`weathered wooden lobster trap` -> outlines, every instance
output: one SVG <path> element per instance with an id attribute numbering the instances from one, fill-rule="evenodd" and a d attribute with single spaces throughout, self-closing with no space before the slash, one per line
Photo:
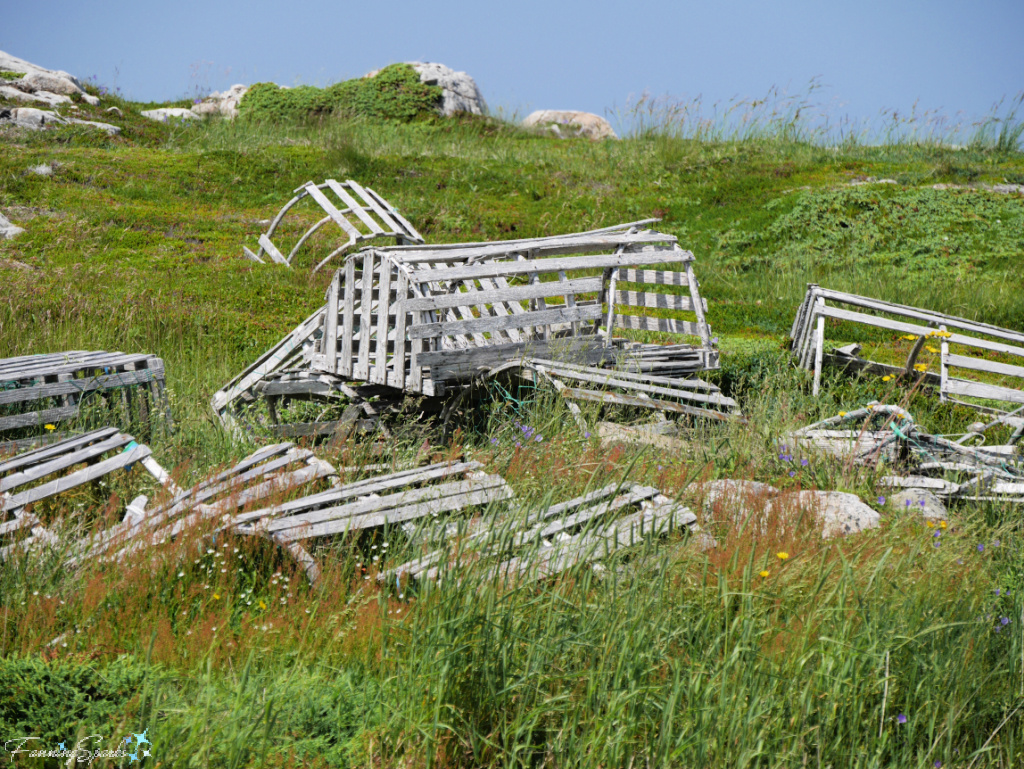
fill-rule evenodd
<path id="1" fill-rule="evenodd" d="M 520 361 L 556 380 L 573 380 L 582 386 L 558 389 L 569 400 L 615 401 L 614 394 L 593 389 L 595 385 L 632 391 L 623 403 L 720 416 L 736 406 L 712 386 L 689 378 L 699 371 L 718 368 L 719 358 L 693 268 L 694 254 L 681 248 L 673 236 L 641 228 L 653 219 L 590 232 L 526 240 L 434 246 L 370 247 L 348 257 L 330 285 L 319 339 L 303 354 L 312 371 L 427 396 L 449 396 L 482 375 Z M 622 329 L 640 337 L 670 342 L 665 344 L 616 335 Z M 680 335 L 693 341 L 678 343 Z"/>
<path id="2" fill-rule="evenodd" d="M 1019 417 L 1009 415 L 1007 405 L 1016 413 L 1015 404 L 1024 404 L 1024 393 L 1018 385 L 1024 377 L 1024 333 L 926 309 L 892 303 L 809 284 L 805 297 L 797 313 L 791 332 L 792 348 L 800 366 L 814 371 L 813 393 L 818 395 L 823 364 L 832 364 L 851 371 L 862 370 L 893 376 L 901 374 L 918 376 L 938 390 L 941 399 L 956 402 L 985 412 L 1005 414 L 1008 424 L 1024 424 Z M 857 357 L 861 346 L 851 345 L 825 352 L 826 319 L 834 324 L 846 322 L 902 334 L 904 339 L 913 343 L 903 366 L 887 365 Z M 996 355 L 1004 357 L 1006 361 L 991 360 Z"/>
<path id="3" fill-rule="evenodd" d="M 322 185 L 310 181 L 295 190 L 295 195 L 279 212 L 271 222 L 267 231 L 258 239 L 259 249 L 255 253 L 243 246 L 243 251 L 248 258 L 264 264 L 264 255 L 276 263 L 291 266 L 298 253 L 323 226 L 333 222 L 342 232 L 347 240 L 335 248 L 313 268 L 314 273 L 333 259 L 355 246 L 379 238 L 394 238 L 397 243 L 424 243 L 423 238 L 409 222 L 389 203 L 370 188 L 364 188 L 351 179 L 341 183 L 329 178 Z M 324 216 L 303 232 L 286 253 L 271 240 L 287 214 L 307 197 L 323 210 Z"/>
<path id="4" fill-rule="evenodd" d="M 146 421 L 155 415 L 170 424 L 170 414 L 165 387 L 164 363 L 154 355 L 99 351 L 69 351 L 65 352 L 0 359 L 0 434 L 19 430 L 36 431 L 50 424 L 59 428 L 61 423 L 79 416 L 84 406 L 99 399 L 131 416 L 135 412 Z M 39 438 L 29 437 L 0 444 L 0 448 L 20 448 L 37 443 Z"/>

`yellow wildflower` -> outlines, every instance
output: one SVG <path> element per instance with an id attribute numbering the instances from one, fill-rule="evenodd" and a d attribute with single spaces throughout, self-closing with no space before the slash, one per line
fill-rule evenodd
<path id="1" fill-rule="evenodd" d="M 886 375 L 882 377 L 882 382 L 887 382 L 893 379 L 894 378 L 890 375 Z"/>
<path id="2" fill-rule="evenodd" d="M 906 335 L 900 338 L 909 341 L 916 341 L 917 337 L 913 335 Z"/>
<path id="3" fill-rule="evenodd" d="M 948 526 L 947 521 L 943 520 L 939 522 L 939 528 L 945 530 Z"/>
<path id="4" fill-rule="evenodd" d="M 939 352 L 939 350 L 929 345 L 926 345 L 925 348 L 929 353 L 931 353 L 935 354 Z"/>
<path id="5" fill-rule="evenodd" d="M 924 363 L 919 363 L 914 365 L 914 369 L 919 372 L 923 372 L 927 371 L 928 366 Z"/>
<path id="6" fill-rule="evenodd" d="M 220 599 L 220 595 L 216 593 L 213 594 L 213 598 L 214 600 L 218 600 Z"/>
<path id="7" fill-rule="evenodd" d="M 48 431 L 52 431 L 56 429 L 56 426 L 52 424 L 47 424 L 43 427 Z"/>
<path id="8" fill-rule="evenodd" d="M 769 571 L 767 570 L 762 570 L 759 574 L 759 576 L 763 578 L 767 578 L 769 575 Z"/>
<path id="9" fill-rule="evenodd" d="M 789 558 L 789 556 L 788 552 L 779 552 L 776 554 L 778 559 L 784 561 Z"/>
<path id="10" fill-rule="evenodd" d="M 267 606 L 262 600 L 260 601 L 259 602 L 259 607 L 264 610 L 268 607 Z"/>
<path id="11" fill-rule="evenodd" d="M 845 417 L 847 412 L 843 411 L 840 411 L 838 414 L 839 417 Z"/>
<path id="12" fill-rule="evenodd" d="M 928 528 L 933 528 L 935 527 L 935 523 L 933 521 L 929 520 L 925 523 Z"/>

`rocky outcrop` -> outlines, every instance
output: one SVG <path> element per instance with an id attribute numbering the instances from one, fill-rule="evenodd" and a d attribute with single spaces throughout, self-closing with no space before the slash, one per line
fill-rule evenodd
<path id="1" fill-rule="evenodd" d="M 0 126 L 9 125 L 32 130 L 41 130 L 51 126 L 70 125 L 74 124 L 88 126 L 102 130 L 112 135 L 120 133 L 120 128 L 110 124 L 67 117 L 62 116 L 52 111 L 23 107 L 9 109 L 0 109 Z"/>
<path id="2" fill-rule="evenodd" d="M 947 508 L 935 494 L 925 489 L 907 489 L 894 494 L 888 502 L 898 511 L 904 511 L 920 515 L 927 520 L 939 521 L 948 519 Z"/>
<path id="3" fill-rule="evenodd" d="M 159 108 L 157 109 L 143 111 L 140 113 L 142 116 L 152 120 L 165 123 L 172 119 L 183 120 L 191 120 L 199 118 L 196 114 L 189 109 L 183 108 Z"/>
<path id="4" fill-rule="evenodd" d="M 223 92 L 214 92 L 192 107 L 191 111 L 196 115 L 202 117 L 215 116 L 219 115 L 227 119 L 232 119 L 238 116 L 238 105 L 248 89 L 247 85 L 237 84 Z"/>
<path id="5" fill-rule="evenodd" d="M 450 116 L 460 112 L 482 115 L 487 112 L 487 105 L 474 79 L 465 72 L 455 71 L 445 65 L 431 62 L 405 62 L 419 74 L 420 81 L 428 85 L 436 85 L 442 89 L 442 102 L 438 111 L 444 116 Z M 381 71 L 377 69 L 370 72 L 364 77 L 374 77 Z"/>
<path id="6" fill-rule="evenodd" d="M 34 101 L 52 106 L 69 100 L 76 94 L 89 104 L 96 105 L 100 102 L 98 98 L 86 93 L 81 82 L 74 76 L 64 71 L 47 69 L 0 51 L 0 72 L 13 72 L 21 75 L 19 79 L 2 80 L 3 87 L 0 91 L 0 97 L 22 101 Z M 11 91 L 15 91 L 22 95 L 16 95 Z"/>
<path id="7" fill-rule="evenodd" d="M 611 138 L 618 138 L 608 121 L 601 117 L 592 113 L 573 111 L 547 110 L 540 110 L 532 113 L 523 121 L 522 126 L 530 128 L 539 128 L 549 132 L 560 138 L 584 137 L 596 140 Z"/>
<path id="8" fill-rule="evenodd" d="M 757 515 L 756 523 L 763 530 L 767 523 L 767 512 L 770 500 L 779 494 L 780 490 L 771 485 L 749 480 L 719 479 L 701 485 L 699 492 L 702 498 L 702 505 L 707 514 L 718 520 L 730 520 L 737 526 L 743 526 L 753 515 Z"/>

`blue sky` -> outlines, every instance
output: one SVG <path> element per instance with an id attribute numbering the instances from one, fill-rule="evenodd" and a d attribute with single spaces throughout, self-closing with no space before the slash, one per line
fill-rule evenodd
<path id="1" fill-rule="evenodd" d="M 1013 98 L 1024 89 L 1021 32 L 1024 28 L 1024 0 L 811 2 L 685 1 L 640 0 L 636 2 L 525 0 L 514 2 L 381 2 L 252 0 L 246 3 L 182 0 L 171 3 L 64 0 L 5 1 L 0 17 L 0 49 L 40 65 L 90 77 L 136 100 L 168 100 L 224 88 L 235 82 L 326 85 L 399 60 L 439 61 L 474 76 L 490 106 L 525 113 L 534 109 L 578 109 L 607 115 L 644 91 L 688 101 L 700 96 L 705 106 L 764 96 L 773 86 L 790 94 L 804 94 L 813 79 L 822 86 L 812 97 L 834 124 L 844 116 L 858 124 L 877 119 L 882 110 L 933 112 L 965 122 L 986 116 L 1001 97 Z"/>

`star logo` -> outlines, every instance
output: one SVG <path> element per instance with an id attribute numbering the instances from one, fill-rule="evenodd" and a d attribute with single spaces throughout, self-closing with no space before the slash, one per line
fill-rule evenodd
<path id="1" fill-rule="evenodd" d="M 62 742 L 58 744 L 58 749 L 62 752 L 66 750 L 65 744 L 66 743 Z"/>
<path id="2" fill-rule="evenodd" d="M 131 753 L 130 752 L 129 757 L 132 763 L 133 762 L 139 761 L 138 754 L 136 753 Z"/>
<path id="3" fill-rule="evenodd" d="M 140 745 L 144 743 L 149 745 L 153 744 L 147 739 L 148 729 L 147 729 L 141 734 L 133 734 L 136 739 L 136 744 Z"/>

